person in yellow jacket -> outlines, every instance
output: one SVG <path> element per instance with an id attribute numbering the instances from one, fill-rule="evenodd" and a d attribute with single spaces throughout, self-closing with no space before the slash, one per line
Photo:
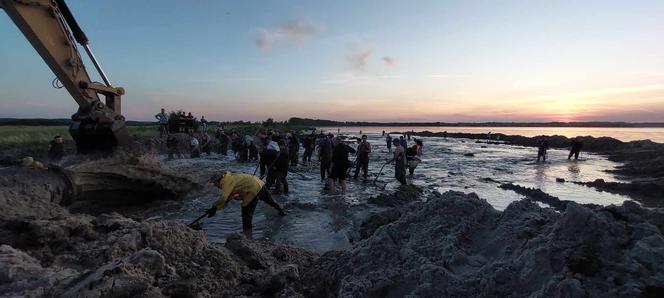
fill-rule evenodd
<path id="1" fill-rule="evenodd" d="M 251 232 L 253 216 L 255 209 L 259 200 L 263 201 L 278 210 L 281 216 L 285 215 L 284 210 L 272 198 L 268 190 L 265 188 L 262 180 L 255 176 L 246 174 L 233 174 L 228 170 L 221 178 L 215 181 L 216 186 L 221 189 L 220 199 L 216 201 L 211 208 L 206 211 L 209 217 L 215 216 L 217 210 L 225 208 L 231 200 L 236 200 L 241 201 L 243 230 Z"/>

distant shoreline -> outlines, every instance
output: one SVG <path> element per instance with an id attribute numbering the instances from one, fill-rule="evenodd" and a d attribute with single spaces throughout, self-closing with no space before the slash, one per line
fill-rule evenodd
<path id="1" fill-rule="evenodd" d="M 316 127 L 591 127 L 614 128 L 664 128 L 664 122 L 639 122 L 635 123 L 631 122 L 459 122 L 455 123 L 445 122 L 374 122 L 352 121 L 338 121 L 314 119 L 292 118 L 287 121 L 289 125 L 294 125 Z M 71 119 L 14 118 L 0 118 L 0 126 L 49 126 L 70 125 Z M 132 121 L 130 120 L 126 123 L 131 126 L 137 126 L 156 125 L 156 121 Z M 249 124 L 249 121 L 232 121 L 230 122 L 221 122 L 224 124 Z M 211 121 L 212 126 L 220 123 L 215 121 Z"/>

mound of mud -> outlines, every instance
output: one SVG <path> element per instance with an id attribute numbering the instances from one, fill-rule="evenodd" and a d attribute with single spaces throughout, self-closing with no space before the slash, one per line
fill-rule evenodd
<path id="1" fill-rule="evenodd" d="M 136 158 L 135 160 L 110 159 L 86 162 L 70 166 L 64 170 L 74 186 L 75 201 L 95 200 L 100 202 L 113 201 L 120 205 L 137 204 L 159 200 L 172 200 L 182 196 L 195 189 L 197 185 L 189 179 L 170 174 L 160 170 L 158 164 Z"/>
<path id="2" fill-rule="evenodd" d="M 63 210 L 59 205 L 64 203 L 71 197 L 71 187 L 61 174 L 57 172 L 41 169 L 37 169 L 22 167 L 5 167 L 0 170 L 0 214 L 0 220 L 29 217 L 38 219 L 55 217 L 63 214 Z"/>
<path id="3" fill-rule="evenodd" d="M 448 192 L 442 195 L 435 194 L 425 203 L 415 202 L 418 206 L 404 213 L 397 219 L 376 229 L 371 237 L 357 243 L 348 251 L 328 252 L 313 264 L 304 276 L 307 294 L 312 296 L 369 297 L 391 297 L 412 295 L 426 297 L 493 297 L 508 296 L 577 297 L 661 295 L 664 290 L 664 239 L 662 235 L 664 215 L 644 209 L 629 201 L 622 206 L 590 207 L 568 202 L 564 211 L 558 213 L 549 208 L 542 208 L 530 200 L 518 201 L 511 204 L 502 212 L 496 211 L 485 201 L 472 194 L 468 195 L 457 192 Z"/>
<path id="4" fill-rule="evenodd" d="M 527 197 L 529 199 L 543 203 L 544 203 L 558 210 L 564 211 L 570 201 L 566 200 L 560 200 L 558 197 L 552 196 L 546 193 L 539 189 L 534 188 L 530 188 L 517 185 L 510 183 L 505 183 L 498 186 L 502 189 L 511 190 L 517 193 Z"/>
<path id="5" fill-rule="evenodd" d="M 370 197 L 367 201 L 368 203 L 373 204 L 380 206 L 396 207 L 401 206 L 414 201 L 417 200 L 422 190 L 416 186 L 410 185 L 401 185 L 397 191 L 393 193 L 382 193 L 374 197 Z"/>
<path id="6" fill-rule="evenodd" d="M 268 295 L 301 291 L 296 288 L 300 273 L 317 255 L 300 249 L 258 241 L 249 240 L 239 235 L 230 236 L 224 246 L 207 243 L 204 233 L 192 230 L 181 224 L 165 221 L 139 223 L 116 214 L 97 216 L 70 216 L 62 219 L 4 223 L 0 244 L 0 296 L 39 296 L 88 297 L 157 297 L 166 296 L 181 297 L 212 296 L 225 297 L 243 295 Z"/>

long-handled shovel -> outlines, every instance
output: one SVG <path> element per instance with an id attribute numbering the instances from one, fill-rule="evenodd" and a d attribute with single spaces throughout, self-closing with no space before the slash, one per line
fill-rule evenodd
<path id="1" fill-rule="evenodd" d="M 378 178 L 378 176 L 379 178 L 385 166 L 391 162 L 388 162 L 384 164 L 381 168 L 379 172 L 373 182 L 373 185 L 375 185 Z"/>
<path id="2" fill-rule="evenodd" d="M 200 230 L 201 226 L 200 220 L 201 220 L 209 214 L 206 212 L 200 216 L 192 222 L 186 226 L 188 226 L 188 227 L 196 230 Z"/>

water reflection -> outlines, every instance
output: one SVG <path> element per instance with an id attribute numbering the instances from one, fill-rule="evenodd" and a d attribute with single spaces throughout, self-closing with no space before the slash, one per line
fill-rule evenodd
<path id="1" fill-rule="evenodd" d="M 569 174 L 570 172 L 570 177 L 571 177 L 576 180 L 577 179 L 578 179 L 580 172 L 581 172 L 579 164 L 575 161 L 574 162 L 570 162 L 567 167 Z"/>

